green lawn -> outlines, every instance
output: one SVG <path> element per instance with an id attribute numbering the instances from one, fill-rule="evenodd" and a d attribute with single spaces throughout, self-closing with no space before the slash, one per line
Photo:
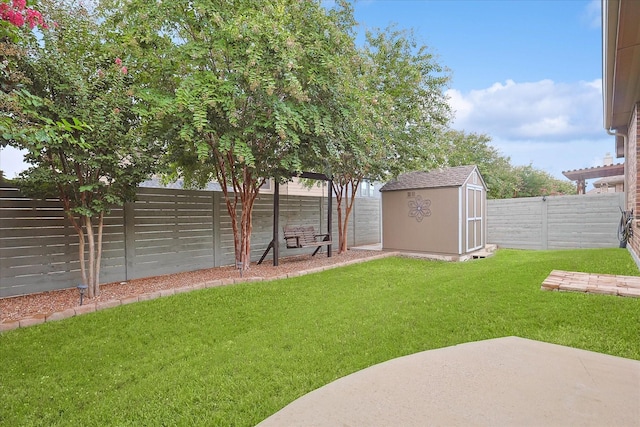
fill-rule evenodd
<path id="1" fill-rule="evenodd" d="M 472 341 L 513 335 L 640 360 L 640 299 L 541 291 L 540 284 L 552 269 L 615 274 L 638 275 L 637 269 L 626 250 L 536 251 L 501 250 L 492 258 L 461 263 L 448 263 L 398 258 L 389 258 L 287 280 L 214 288 L 120 307 L 69 319 L 0 334 L 0 426 L 28 425 L 254 425 L 298 397 L 333 380 L 373 364 L 410 353 Z"/>

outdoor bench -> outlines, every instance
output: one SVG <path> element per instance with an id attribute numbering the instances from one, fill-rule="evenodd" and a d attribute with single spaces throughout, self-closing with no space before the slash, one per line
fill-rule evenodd
<path id="1" fill-rule="evenodd" d="M 322 246 L 328 246 L 332 244 L 329 234 L 317 234 L 313 226 L 285 226 L 283 229 L 287 248 L 297 248 L 316 247 L 316 249 L 311 256 L 314 256 Z M 321 237 L 321 241 L 317 239 Z"/>

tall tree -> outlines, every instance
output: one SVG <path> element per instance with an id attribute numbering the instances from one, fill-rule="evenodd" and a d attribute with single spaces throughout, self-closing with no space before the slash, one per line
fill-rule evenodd
<path id="1" fill-rule="evenodd" d="M 326 157 L 330 160 L 334 179 L 334 190 L 337 200 L 339 239 L 339 253 L 347 250 L 347 234 L 348 220 L 355 201 L 355 196 L 363 179 L 381 180 L 409 169 L 431 165 L 434 161 L 435 140 L 440 130 L 449 121 L 450 111 L 444 92 L 449 77 L 445 68 L 439 65 L 427 47 L 418 43 L 412 32 L 398 30 L 392 27 L 385 30 L 367 33 L 367 41 L 358 58 L 353 60 L 352 71 L 347 77 L 337 101 L 342 102 L 344 112 L 338 134 L 338 148 Z"/>
<path id="2" fill-rule="evenodd" d="M 444 166 L 476 165 L 483 177 L 488 188 L 487 197 L 496 199 L 512 197 L 517 187 L 517 177 L 510 162 L 510 158 L 502 155 L 494 146 L 490 145 L 491 138 L 485 134 L 469 133 L 448 129 L 440 137 L 438 143 L 440 147 L 437 151 L 440 157 L 437 162 Z"/>
<path id="3" fill-rule="evenodd" d="M 495 199 L 555 194 L 570 194 L 575 192 L 575 188 L 572 183 L 554 178 L 549 174 L 530 165 L 526 166 L 513 166 L 510 162 L 510 158 L 501 154 L 494 146 L 490 145 L 491 138 L 487 135 L 447 129 L 438 139 L 439 150 L 438 164 L 448 166 L 477 165 L 488 187 L 488 197 Z"/>
<path id="4" fill-rule="evenodd" d="M 30 78 L 21 97 L 22 112 L 27 120 L 6 128 L 4 135 L 9 144 L 28 150 L 25 159 L 34 166 L 21 175 L 20 186 L 26 194 L 37 196 L 57 195 L 61 199 L 66 213 L 78 235 L 80 267 L 83 283 L 88 285 L 89 297 L 98 296 L 104 217 L 112 205 L 120 205 L 134 198 L 137 184 L 147 178 L 155 169 L 158 147 L 144 143 L 135 133 L 138 117 L 135 111 L 137 103 L 132 91 L 133 82 L 127 67 L 110 46 L 105 45 L 103 31 L 86 9 L 75 3 L 53 2 L 44 10 L 59 23 L 57 27 L 44 33 L 42 39 L 29 47 L 28 55 L 19 61 L 19 68 Z"/>
<path id="5" fill-rule="evenodd" d="M 575 194 L 576 190 L 575 186 L 572 182 L 558 179 L 543 170 L 537 169 L 530 165 L 513 167 L 517 178 L 517 185 L 512 197 L 529 197 L 549 195 L 568 194 Z"/>
<path id="6" fill-rule="evenodd" d="M 35 7 L 28 6 L 26 0 L 0 0 L 0 136 L 4 133 L 5 128 L 12 126 L 25 119 L 20 106 L 20 96 L 24 94 L 24 83 L 30 82 L 28 78 L 19 68 L 17 62 L 26 55 L 25 45 L 36 41 L 33 29 L 48 30 L 48 25 L 43 16 Z M 0 138 L 0 147 L 4 147 L 7 143 L 5 138 Z"/>
<path id="7" fill-rule="evenodd" d="M 341 2 L 329 11 L 315 1 L 277 0 L 266 2 L 247 0 L 234 1 L 196 0 L 187 3 L 146 0 L 114 1 L 104 9 L 106 18 L 121 32 L 123 42 L 140 52 L 141 58 L 155 74 L 150 74 L 145 100 L 151 107 L 146 127 L 150 134 L 167 142 L 169 159 L 176 175 L 184 177 L 186 183 L 200 186 L 213 179 L 220 183 L 233 228 L 236 262 L 245 269 L 249 268 L 253 205 L 260 188 L 268 178 L 289 179 L 289 172 L 301 171 L 309 159 L 319 162 L 321 137 L 332 132 L 332 112 L 328 101 L 333 97 L 332 84 L 338 74 L 339 52 L 353 42 L 345 31 L 351 13 L 348 4 Z"/>

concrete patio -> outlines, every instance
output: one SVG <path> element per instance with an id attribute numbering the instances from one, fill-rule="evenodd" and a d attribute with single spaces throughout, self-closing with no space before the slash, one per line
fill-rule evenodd
<path id="1" fill-rule="evenodd" d="M 633 360 L 515 337 L 495 339 L 468 343 L 419 353 L 391 360 L 368 368 L 337 380 L 298 399 L 262 422 L 259 426 L 450 426 L 640 426 L 640 361 Z"/>

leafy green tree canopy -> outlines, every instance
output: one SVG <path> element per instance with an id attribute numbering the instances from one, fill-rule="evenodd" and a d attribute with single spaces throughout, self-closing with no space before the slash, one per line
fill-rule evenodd
<path id="1" fill-rule="evenodd" d="M 105 44 L 102 29 L 87 10 L 72 4 L 55 2 L 43 4 L 43 10 L 60 24 L 43 34 L 42 40 L 25 47 L 28 53 L 18 61 L 19 69 L 30 78 L 20 93 L 21 112 L 25 118 L 19 122 L 8 122 L 3 131 L 3 139 L 11 145 L 27 151 L 25 160 L 35 166 L 22 174 L 19 185 L 26 194 L 36 196 L 57 196 L 62 200 L 67 214 L 79 236 L 79 253 L 83 282 L 89 286 L 89 296 L 98 295 L 103 218 L 112 205 L 121 205 L 134 198 L 137 185 L 154 172 L 160 151 L 158 146 L 148 144 L 136 134 L 138 122 L 137 105 L 133 89 L 134 82 L 124 62 L 117 54 L 117 49 Z M 85 262 L 85 242 L 88 243 L 88 266 Z"/>
<path id="2" fill-rule="evenodd" d="M 555 194 L 575 194 L 575 186 L 570 182 L 557 179 L 546 172 L 535 168 L 531 165 L 525 166 L 512 166 L 509 157 L 503 155 L 491 144 L 491 138 L 485 134 L 469 133 L 448 129 L 440 137 L 439 142 L 440 148 L 436 151 L 441 154 L 438 162 L 445 166 L 477 165 L 488 187 L 488 197 L 496 199 L 519 197 L 525 197 Z"/>
<path id="3" fill-rule="evenodd" d="M 135 60 L 147 70 L 148 87 L 140 93 L 149 110 L 145 118 L 145 128 L 149 135 L 166 143 L 168 157 L 175 176 L 182 176 L 187 184 L 201 186 L 213 179 L 221 184 L 234 231 L 237 262 L 245 268 L 249 265 L 252 205 L 266 178 L 288 179 L 290 172 L 305 169 L 309 160 L 319 161 L 322 137 L 334 131 L 330 104 L 342 64 L 340 54 L 354 44 L 346 31 L 350 26 L 350 9 L 345 1 L 329 11 L 316 1 L 278 0 L 267 2 L 247 0 L 230 2 L 197 0 L 186 3 L 150 0 L 106 1 L 102 11 L 121 39 L 135 54 Z"/>
<path id="4" fill-rule="evenodd" d="M 336 134 L 328 135 L 326 158 L 330 166 L 334 179 L 333 184 L 337 202 L 340 253 L 346 251 L 346 233 L 349 217 L 357 191 L 363 179 L 382 180 L 407 170 L 431 164 L 437 133 L 449 121 L 450 111 L 443 92 L 449 79 L 445 68 L 439 65 L 426 46 L 419 44 L 411 31 L 392 28 L 368 32 L 365 45 L 351 60 L 352 65 L 347 73 L 343 73 L 339 92 L 334 100 L 339 104 Z"/>

